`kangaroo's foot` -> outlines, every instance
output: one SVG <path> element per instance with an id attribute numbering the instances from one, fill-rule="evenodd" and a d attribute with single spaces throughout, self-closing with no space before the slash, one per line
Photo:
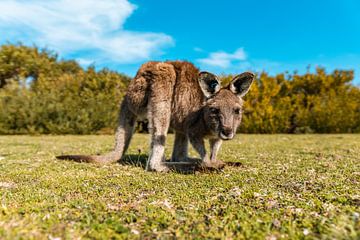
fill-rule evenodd
<path id="1" fill-rule="evenodd" d="M 163 172 L 169 172 L 170 170 L 170 168 L 163 162 L 155 164 L 150 164 L 147 166 L 146 171 L 150 171 Z"/>
<path id="2" fill-rule="evenodd" d="M 205 161 L 201 163 L 200 167 L 204 169 L 213 170 L 220 170 L 224 168 L 226 164 L 226 163 L 220 160 L 216 160 L 214 161 Z"/>

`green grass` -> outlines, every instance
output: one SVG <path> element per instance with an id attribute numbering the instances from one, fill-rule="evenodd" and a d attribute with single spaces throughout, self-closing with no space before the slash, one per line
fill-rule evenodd
<path id="1" fill-rule="evenodd" d="M 201 238 L 236 239 L 360 239 L 360 135 L 238 135 L 235 140 L 224 143 L 218 159 L 230 162 L 242 162 L 240 167 L 227 167 L 221 172 L 187 174 L 171 173 L 166 174 L 145 172 L 137 158 L 141 160 L 148 151 L 148 135 L 136 135 L 129 150 L 133 164 L 104 166 L 55 160 L 57 154 L 106 152 L 112 148 L 113 136 L 0 136 L 0 239 L 65 239 L 88 238 L 96 239 L 123 238 Z M 167 155 L 170 154 L 173 136 L 169 136 Z M 196 156 L 192 149 L 190 154 Z"/>

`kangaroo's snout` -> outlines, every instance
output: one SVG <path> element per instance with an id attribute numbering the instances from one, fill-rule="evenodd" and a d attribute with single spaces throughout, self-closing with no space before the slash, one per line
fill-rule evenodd
<path id="1" fill-rule="evenodd" d="M 224 140 L 229 140 L 233 138 L 234 136 L 233 129 L 230 127 L 223 127 L 220 132 L 220 138 Z"/>

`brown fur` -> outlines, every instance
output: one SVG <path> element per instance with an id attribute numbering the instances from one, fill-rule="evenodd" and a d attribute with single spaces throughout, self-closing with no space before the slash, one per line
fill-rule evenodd
<path id="1" fill-rule="evenodd" d="M 222 140 L 232 139 L 241 120 L 242 97 L 249 89 L 254 77 L 252 73 L 247 72 L 236 76 L 227 87 L 221 88 L 220 82 L 215 75 L 205 72 L 200 72 L 192 63 L 180 61 L 169 61 L 167 62 L 148 62 L 142 65 L 129 85 L 126 95 L 122 103 L 119 118 L 119 122 L 116 133 L 116 141 L 114 150 L 106 155 L 100 156 L 70 155 L 60 156 L 56 158 L 104 164 L 119 161 L 125 152 L 131 139 L 136 120 L 147 118 L 149 120 L 151 136 L 151 145 L 150 154 L 147 164 L 147 170 L 166 171 L 164 148 L 167 132 L 170 127 L 175 130 L 175 142 L 172 157 L 172 162 L 183 162 L 189 159 L 187 155 L 189 141 L 200 155 L 203 165 L 215 167 L 220 167 L 224 164 L 216 159 L 216 154 L 220 147 Z M 204 138 L 209 138 L 211 151 L 210 158 L 206 153 L 204 145 Z"/>

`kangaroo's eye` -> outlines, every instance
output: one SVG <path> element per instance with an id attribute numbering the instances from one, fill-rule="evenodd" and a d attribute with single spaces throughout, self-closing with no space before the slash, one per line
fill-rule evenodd
<path id="1" fill-rule="evenodd" d="M 241 111 L 240 108 L 236 108 L 235 110 L 234 108 L 234 113 L 236 114 L 240 114 Z"/>
<path id="2" fill-rule="evenodd" d="M 218 114 L 219 113 L 219 109 L 217 108 L 211 107 L 209 110 L 211 114 Z"/>

